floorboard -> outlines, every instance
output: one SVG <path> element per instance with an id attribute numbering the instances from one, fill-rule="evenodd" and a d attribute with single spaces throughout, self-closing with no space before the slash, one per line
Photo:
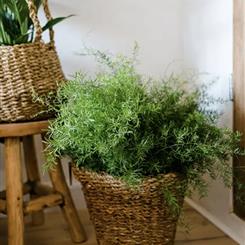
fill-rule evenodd
<path id="1" fill-rule="evenodd" d="M 238 245 L 207 220 L 189 206 L 185 205 L 184 210 L 185 223 L 189 224 L 188 230 L 184 227 L 178 227 L 176 238 L 175 245 Z M 35 227 L 31 226 L 29 220 L 26 220 L 25 235 L 25 245 L 71 245 L 73 244 L 70 239 L 66 224 L 61 213 L 60 213 L 58 209 L 55 209 L 50 212 L 46 213 L 46 220 L 45 225 Z M 80 212 L 85 228 L 88 238 L 87 242 L 83 243 L 83 245 L 97 245 L 94 230 L 89 220 L 89 216 L 85 208 Z M 6 218 L 1 216 L 0 221 L 0 244 L 7 245 L 7 237 Z"/>

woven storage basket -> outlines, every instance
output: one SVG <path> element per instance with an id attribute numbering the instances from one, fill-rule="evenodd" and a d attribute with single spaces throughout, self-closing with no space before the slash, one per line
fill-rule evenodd
<path id="1" fill-rule="evenodd" d="M 156 178 L 152 178 L 145 180 L 138 190 L 127 187 L 122 181 L 105 174 L 98 174 L 94 172 L 87 171 L 83 169 L 73 168 L 73 172 L 77 180 L 81 182 L 91 219 L 95 227 L 98 243 L 101 245 L 121 245 L 125 244 L 130 245 L 166 245 L 174 244 L 175 233 L 178 219 L 178 215 L 173 215 L 165 201 L 163 195 L 163 188 L 166 188 L 173 193 L 182 207 L 184 198 L 183 189 L 186 185 L 184 179 L 174 174 L 161 175 Z"/>
<path id="2" fill-rule="evenodd" d="M 36 95 L 42 97 L 57 90 L 57 82 L 64 81 L 64 77 L 55 47 L 54 42 L 54 33 L 52 29 L 49 29 L 50 35 L 50 42 L 45 44 L 42 40 L 42 30 L 37 15 L 37 10 L 32 0 L 26 0 L 28 4 L 30 15 L 35 27 L 35 39 L 33 43 L 29 43 L 11 46 L 0 46 L 0 122 L 25 121 L 35 119 L 45 119 L 52 115 L 40 113 L 40 112 L 45 110 L 45 106 L 40 103 L 33 101 L 33 96 Z M 44 11 L 48 20 L 52 19 L 48 6 L 47 0 L 43 0 Z"/>

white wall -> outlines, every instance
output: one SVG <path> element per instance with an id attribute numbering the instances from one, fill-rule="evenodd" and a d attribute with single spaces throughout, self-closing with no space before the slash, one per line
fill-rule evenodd
<path id="1" fill-rule="evenodd" d="M 172 69 L 181 68 L 182 52 L 182 31 L 181 27 L 182 5 L 181 0 L 154 0 L 150 1 L 134 0 L 123 0 L 119 1 L 111 0 L 104 1 L 98 0 L 68 0 L 51 0 L 51 7 L 55 16 L 63 16 L 71 14 L 77 15 L 59 25 L 56 29 L 56 41 L 64 69 L 67 75 L 79 70 L 83 69 L 87 71 L 95 69 L 89 60 L 74 54 L 82 51 L 84 45 L 98 49 L 107 50 L 114 53 L 119 52 L 130 53 L 135 41 L 137 41 L 140 47 L 140 59 L 141 63 L 140 68 L 143 72 L 152 75 L 163 75 L 167 66 L 173 62 Z"/>
<path id="2" fill-rule="evenodd" d="M 206 71 L 210 75 L 201 77 L 204 79 L 217 78 L 218 82 L 215 88 L 215 94 L 226 99 L 229 99 L 229 82 L 232 71 L 232 55 L 233 45 L 232 38 L 233 34 L 232 27 L 233 11 L 232 0 L 184 0 L 184 22 L 183 33 L 184 63 L 186 68 L 192 68 L 201 73 Z M 232 213 L 232 194 L 230 190 L 224 188 L 221 183 L 216 182 L 211 185 L 208 197 L 200 200 L 196 197 L 191 202 L 195 207 L 241 244 L 245 244 L 245 222 L 242 221 Z M 228 103 L 223 109 L 224 113 L 222 120 L 222 124 L 232 128 L 232 103 Z"/>

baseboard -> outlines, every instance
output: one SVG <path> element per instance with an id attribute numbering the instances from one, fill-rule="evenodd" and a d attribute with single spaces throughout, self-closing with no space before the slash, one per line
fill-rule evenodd
<path id="1" fill-rule="evenodd" d="M 186 198 L 185 200 L 189 205 L 206 218 L 223 232 L 226 234 L 239 244 L 241 245 L 245 245 L 245 243 L 244 239 L 243 239 L 236 234 L 234 232 L 232 229 L 223 223 L 211 213 L 201 206 L 189 198 Z"/>

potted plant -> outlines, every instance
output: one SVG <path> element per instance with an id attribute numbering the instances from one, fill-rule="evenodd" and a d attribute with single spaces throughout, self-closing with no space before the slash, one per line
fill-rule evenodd
<path id="1" fill-rule="evenodd" d="M 30 11 L 26 0 L 3 0 L 0 6 L 0 45 L 13 45 L 32 42 L 34 41 L 34 32 L 35 30 L 33 22 L 30 16 Z M 53 18 L 47 21 L 47 22 L 42 28 L 43 32 L 47 30 L 63 20 L 68 17 L 56 17 L 58 18 Z M 42 0 L 33 0 L 33 4 L 37 12 L 39 10 L 42 4 Z"/>
<path id="2" fill-rule="evenodd" d="M 57 118 L 51 122 L 47 142 L 47 152 L 49 159 L 47 167 L 52 167 L 54 158 L 67 155 L 73 159 L 75 177 L 81 182 L 92 221 L 94 223 L 99 244 L 173 244 L 177 222 L 185 195 L 190 191 L 197 190 L 203 195 L 207 189 L 203 175 L 207 174 L 213 178 L 221 177 L 226 185 L 230 184 L 232 173 L 228 160 L 234 153 L 239 154 L 240 150 L 238 146 L 240 135 L 228 129 L 220 128 L 215 125 L 218 113 L 204 106 L 210 102 L 201 90 L 197 89 L 186 91 L 180 79 L 172 76 L 154 85 L 149 81 L 147 82 L 135 71 L 133 59 L 120 55 L 114 58 L 98 51 L 95 54 L 99 61 L 107 65 L 108 68 L 92 77 L 79 73 L 70 81 L 59 88 L 56 104 L 52 109 L 56 110 Z"/>
<path id="3" fill-rule="evenodd" d="M 53 92 L 57 90 L 57 82 L 64 79 L 64 77 L 54 43 L 54 35 L 53 26 L 68 17 L 52 18 L 48 4 L 48 0 L 2 0 L 0 6 L 0 54 L 1 58 L 0 63 L 0 122 L 28 121 L 29 120 L 45 119 L 51 115 L 39 114 L 39 111 L 44 109 L 43 105 L 33 102 L 33 93 L 39 96 L 46 96 L 50 91 Z M 47 22 L 42 28 L 38 18 L 38 9 L 43 5 Z M 42 33 L 49 29 L 50 42 L 46 43 L 42 40 Z"/>

